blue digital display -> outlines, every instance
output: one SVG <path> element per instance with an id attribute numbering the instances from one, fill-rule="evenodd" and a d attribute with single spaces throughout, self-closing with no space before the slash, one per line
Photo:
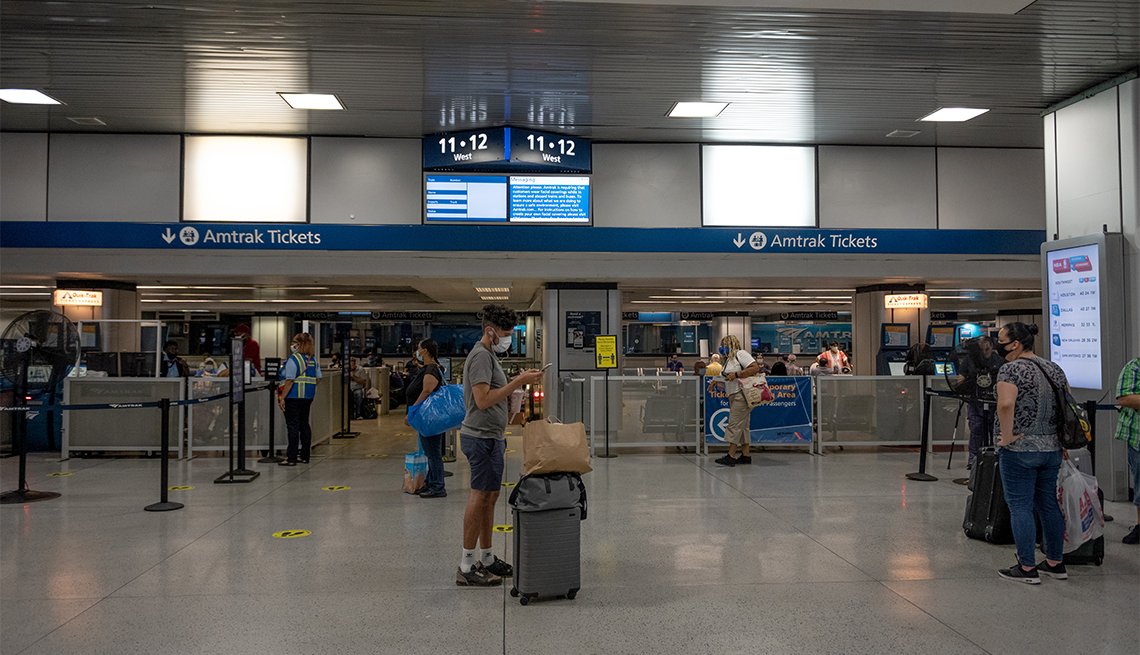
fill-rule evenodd
<path id="1" fill-rule="evenodd" d="M 424 217 L 426 223 L 494 224 L 499 223 L 534 224 L 589 224 L 591 219 L 590 176 L 514 176 L 479 174 L 437 174 L 427 173 L 424 177 Z"/>
<path id="2" fill-rule="evenodd" d="M 507 176 L 457 175 L 426 175 L 425 180 L 425 218 L 427 222 L 470 222 L 479 223 L 507 221 Z"/>
<path id="3" fill-rule="evenodd" d="M 517 223 L 590 223 L 590 178 L 586 176 L 511 176 L 509 187 L 510 196 L 509 211 L 510 221 Z"/>

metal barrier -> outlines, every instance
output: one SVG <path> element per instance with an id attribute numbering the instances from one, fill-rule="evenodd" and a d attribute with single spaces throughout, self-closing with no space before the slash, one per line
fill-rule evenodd
<path id="1" fill-rule="evenodd" d="M 816 452 L 821 454 L 826 446 L 887 445 L 917 446 L 921 444 L 924 385 L 924 378 L 920 376 L 854 376 L 838 375 L 816 377 Z"/>
<path id="2" fill-rule="evenodd" d="M 192 405 L 187 412 L 188 438 L 188 456 L 193 457 L 195 453 L 228 451 L 229 439 L 229 426 L 228 407 L 216 404 Z M 260 451 L 269 449 L 269 436 L 270 412 L 278 411 L 276 401 L 264 386 L 246 387 L 245 406 L 246 451 Z M 228 378 L 189 378 L 188 399 L 195 399 L 226 393 L 229 387 Z M 273 440 L 275 444 L 284 444 L 287 439 L 284 420 L 275 421 Z"/>
<path id="3" fill-rule="evenodd" d="M 589 377 L 589 406 L 586 408 L 592 453 L 604 446 L 607 436 L 611 448 L 665 447 L 678 446 L 700 448 L 704 420 L 700 411 L 700 397 L 703 392 L 700 378 L 693 376 L 670 376 L 609 376 L 608 381 L 610 399 L 609 434 L 604 433 L 605 418 L 604 413 L 607 379 L 604 375 Z"/>
<path id="4" fill-rule="evenodd" d="M 161 447 L 161 432 L 150 414 L 127 411 L 134 405 L 141 403 L 155 403 L 164 398 L 177 402 L 185 399 L 183 380 L 179 378 L 66 378 L 64 383 L 62 429 L 61 458 L 68 459 L 73 451 L 158 451 Z M 67 411 L 68 407 L 81 405 L 113 405 L 118 407 L 94 414 Z M 182 412 L 170 412 L 169 428 L 172 435 L 182 435 Z M 174 449 L 180 459 L 183 455 L 182 440 L 178 438 Z"/>

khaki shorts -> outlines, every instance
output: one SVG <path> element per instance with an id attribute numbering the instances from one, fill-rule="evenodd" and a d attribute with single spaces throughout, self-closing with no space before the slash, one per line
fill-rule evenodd
<path id="1" fill-rule="evenodd" d="M 749 443 L 750 436 L 749 429 L 750 409 L 747 402 L 742 393 L 738 391 L 730 395 L 730 414 L 725 430 L 725 439 L 727 443 L 742 446 Z"/>

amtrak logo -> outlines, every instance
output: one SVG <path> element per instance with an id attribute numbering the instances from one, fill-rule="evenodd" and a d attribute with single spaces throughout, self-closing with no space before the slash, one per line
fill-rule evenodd
<path id="1" fill-rule="evenodd" d="M 185 227 L 179 231 L 179 238 L 184 245 L 189 246 L 193 246 L 198 243 L 200 236 L 198 230 L 193 227 Z"/>
<path id="2" fill-rule="evenodd" d="M 755 232 L 750 235 L 749 244 L 751 248 L 757 251 L 763 250 L 766 246 L 768 240 L 766 236 L 763 232 Z"/>

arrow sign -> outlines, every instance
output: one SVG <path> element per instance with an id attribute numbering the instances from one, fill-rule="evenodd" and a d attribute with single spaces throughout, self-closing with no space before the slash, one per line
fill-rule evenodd
<path id="1" fill-rule="evenodd" d="M 177 237 L 177 235 L 171 231 L 171 230 L 168 226 L 165 231 L 162 235 L 163 240 L 168 244 L 171 244 Z"/>
<path id="2" fill-rule="evenodd" d="M 742 235 L 742 233 L 738 233 L 736 237 L 733 241 L 734 244 L 738 249 L 742 247 L 746 242 Z"/>

